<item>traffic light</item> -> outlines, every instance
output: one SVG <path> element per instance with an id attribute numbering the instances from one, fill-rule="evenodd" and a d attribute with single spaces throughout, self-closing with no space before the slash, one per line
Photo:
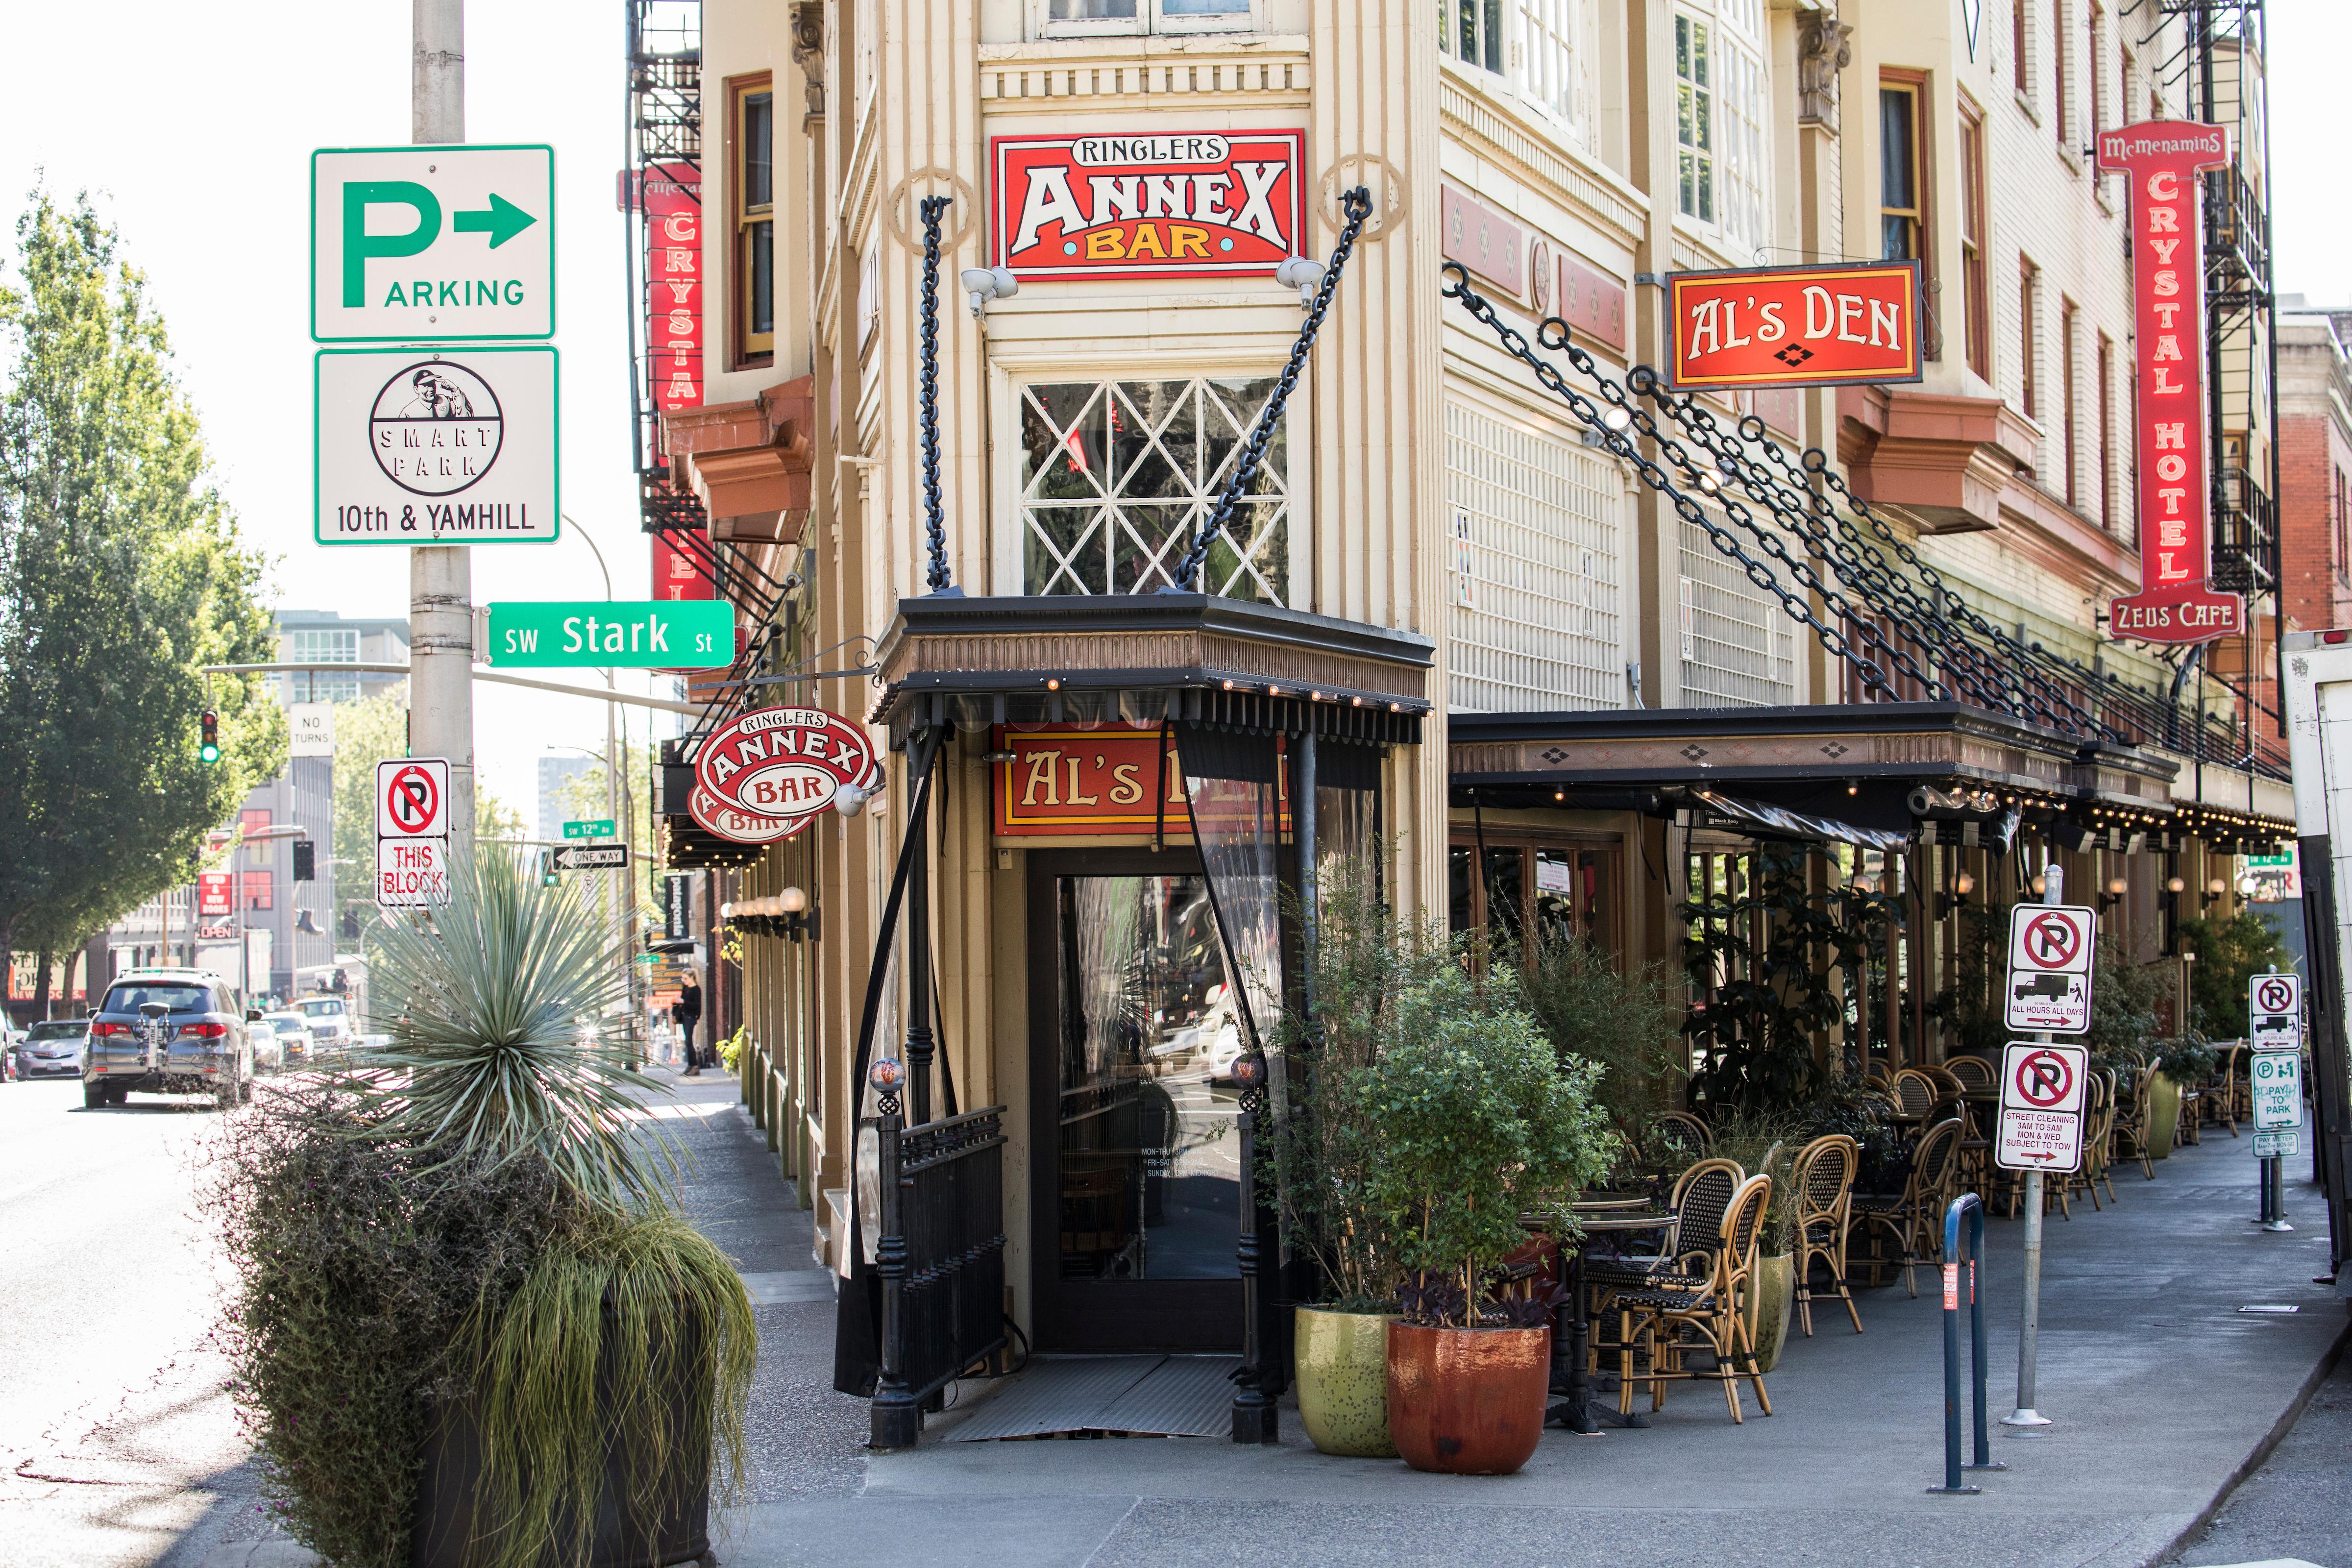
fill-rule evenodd
<path id="1" fill-rule="evenodd" d="M 308 840 L 297 840 L 292 847 L 293 864 L 292 879 L 296 881 L 315 881 L 315 845 Z"/>
<path id="2" fill-rule="evenodd" d="M 560 885 L 560 877 L 553 865 L 551 851 L 543 849 L 540 857 L 540 868 L 541 887 L 554 887 Z"/>
<path id="3" fill-rule="evenodd" d="M 199 757 L 202 763 L 208 766 L 218 763 L 221 753 L 218 731 L 218 717 L 215 711 L 206 709 L 200 716 L 200 743 Z"/>

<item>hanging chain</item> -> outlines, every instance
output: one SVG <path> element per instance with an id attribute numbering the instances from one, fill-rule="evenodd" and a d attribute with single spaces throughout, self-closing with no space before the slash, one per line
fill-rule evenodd
<path id="1" fill-rule="evenodd" d="M 925 513 L 929 556 L 927 584 L 934 595 L 947 590 L 951 584 L 945 542 L 940 452 L 938 409 L 938 290 L 942 214 L 951 202 L 948 196 L 928 196 L 920 202 L 920 213 L 925 231 L 920 327 L 920 430 Z"/>
<path id="2" fill-rule="evenodd" d="M 1223 492 L 1161 592 L 1192 592 L 1213 542 L 1226 526 L 1244 492 L 1255 479 L 1262 465 L 1264 454 L 1315 341 L 1349 258 L 1373 207 L 1369 187 L 1358 185 L 1340 195 L 1340 207 L 1346 222 L 1283 373 L 1253 428 Z"/>
<path id="3" fill-rule="evenodd" d="M 1538 340 L 1546 349 L 1564 350 L 1579 370 L 1593 380 L 1618 421 L 1612 422 L 1597 405 L 1572 387 L 1549 363 L 1534 353 L 1523 333 L 1502 320 L 1491 303 L 1475 291 L 1465 268 L 1449 261 L 1441 269 L 1446 279 L 1442 297 L 1458 300 L 1466 310 L 1494 331 L 1505 351 L 1526 365 L 1539 384 L 1564 402 L 1580 421 L 1598 434 L 1608 451 L 1633 465 L 1643 482 L 1668 500 L 1678 516 L 1703 530 L 1716 552 L 1739 566 L 1750 584 L 1775 597 L 1789 618 L 1809 626 L 1826 651 L 1847 663 L 1866 690 L 1894 692 L 1885 674 L 1875 662 L 1858 652 L 1845 636 L 1816 616 L 1804 598 L 1790 590 L 1769 568 L 1746 552 L 1736 536 L 1708 515 L 1704 505 L 1677 488 L 1664 468 L 1643 455 L 1626 431 L 1640 422 L 1656 429 L 1644 413 L 1629 405 L 1623 390 L 1601 376 L 1591 356 L 1569 342 L 1566 323 L 1550 318 L 1538 330 Z M 1787 561 L 1785 547 L 1776 557 Z"/>

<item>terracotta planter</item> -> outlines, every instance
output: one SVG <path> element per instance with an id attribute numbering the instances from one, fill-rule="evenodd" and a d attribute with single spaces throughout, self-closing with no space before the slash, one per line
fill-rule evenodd
<path id="1" fill-rule="evenodd" d="M 1295 1354 L 1296 1380 L 1301 1421 L 1309 1438 L 1322 1453 L 1344 1457 L 1396 1458 L 1398 1451 L 1390 1436 L 1387 1411 L 1387 1327 L 1391 1315 L 1347 1312 L 1301 1306 L 1296 1310 Z"/>
<path id="2" fill-rule="evenodd" d="M 2180 1110 L 2180 1086 L 2166 1074 L 2159 1071 L 2153 1074 L 2148 1106 L 2148 1154 L 2153 1160 L 2168 1159 L 2173 1148 L 2178 1120 Z"/>
<path id="3" fill-rule="evenodd" d="M 1790 1253 L 1759 1257 L 1750 1279 L 1746 1304 L 1747 1327 L 1757 1353 L 1759 1373 L 1773 1372 L 1786 1342 L 1793 1308 L 1794 1269 Z"/>
<path id="4" fill-rule="evenodd" d="M 1520 1468 L 1536 1451 L 1544 1418 L 1550 1354 L 1550 1329 L 1433 1329 L 1394 1321 L 1387 1325 L 1386 1382 L 1389 1431 L 1398 1451 L 1411 1467 L 1419 1470 L 1462 1474 L 1509 1474 Z"/>

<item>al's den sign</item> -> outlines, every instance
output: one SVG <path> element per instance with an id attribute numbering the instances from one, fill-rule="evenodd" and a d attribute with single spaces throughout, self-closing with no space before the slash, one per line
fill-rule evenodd
<path id="1" fill-rule="evenodd" d="M 992 140 L 991 163 L 992 258 L 1024 279 L 1263 275 L 1305 246 L 1304 130 L 1002 137 Z"/>

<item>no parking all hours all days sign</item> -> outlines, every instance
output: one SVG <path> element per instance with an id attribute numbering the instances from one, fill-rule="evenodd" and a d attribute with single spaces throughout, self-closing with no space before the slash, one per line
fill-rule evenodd
<path id="1" fill-rule="evenodd" d="M 2095 942 L 2095 912 L 2088 907 L 2021 903 L 2011 908 L 2009 973 L 2004 990 L 2006 1026 L 2020 1032 L 2084 1033 L 2089 1028 L 2092 988 L 2091 972 Z"/>

